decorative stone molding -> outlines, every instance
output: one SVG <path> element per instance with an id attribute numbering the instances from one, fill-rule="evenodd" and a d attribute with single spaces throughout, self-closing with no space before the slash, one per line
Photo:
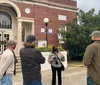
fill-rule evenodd
<path id="1" fill-rule="evenodd" d="M 0 4 L 4 4 L 3 3 L 10 5 L 9 6 L 11 5 L 15 10 L 17 14 L 17 17 L 21 17 L 21 13 L 19 7 L 10 0 L 0 0 Z"/>
<path id="2" fill-rule="evenodd" d="M 66 5 L 58 3 L 51 2 L 46 0 L 33 0 L 31 1 L 36 2 L 46 4 L 53 6 L 64 8 L 68 9 L 77 10 L 77 7 Z"/>

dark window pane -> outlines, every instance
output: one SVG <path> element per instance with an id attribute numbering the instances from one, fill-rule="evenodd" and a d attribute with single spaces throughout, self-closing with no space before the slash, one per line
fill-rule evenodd
<path id="1" fill-rule="evenodd" d="M 3 11 L 0 11 L 0 28 L 5 29 L 12 29 L 12 21 L 11 16 L 7 13 Z"/>

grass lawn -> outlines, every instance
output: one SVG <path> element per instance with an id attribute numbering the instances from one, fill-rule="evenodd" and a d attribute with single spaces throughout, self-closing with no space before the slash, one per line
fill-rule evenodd
<path id="1" fill-rule="evenodd" d="M 77 60 L 68 60 L 68 66 L 74 67 L 77 66 L 84 66 L 82 62 L 83 61 Z"/>

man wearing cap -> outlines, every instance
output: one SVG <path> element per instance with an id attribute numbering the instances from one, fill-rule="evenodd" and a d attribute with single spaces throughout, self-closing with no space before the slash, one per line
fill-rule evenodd
<path id="1" fill-rule="evenodd" d="M 83 62 L 86 67 L 87 65 L 87 85 L 100 85 L 100 31 L 96 31 L 92 32 L 93 33 L 89 36 L 91 36 L 91 40 L 95 41 L 91 44 L 87 46 L 83 59 Z"/>
<path id="2" fill-rule="evenodd" d="M 1 56 L 0 63 L 0 77 L 1 85 L 13 85 L 12 82 L 12 76 L 14 69 L 14 56 L 12 51 L 15 49 L 17 43 L 15 43 L 17 42 L 13 40 L 9 40 L 7 43 L 7 48 L 3 53 Z"/>
<path id="3" fill-rule="evenodd" d="M 35 48 L 36 37 L 33 35 L 28 35 L 24 44 L 24 47 L 20 49 L 21 64 L 22 68 L 23 80 L 23 85 L 42 85 L 41 78 L 41 66 L 40 65 L 44 63 L 45 63 L 45 59 L 41 53 L 41 52 L 36 49 Z"/>

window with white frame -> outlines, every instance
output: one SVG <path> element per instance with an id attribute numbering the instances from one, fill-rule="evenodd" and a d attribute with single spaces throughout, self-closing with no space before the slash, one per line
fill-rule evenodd
<path id="1" fill-rule="evenodd" d="M 59 31 L 63 30 L 66 31 L 67 31 L 67 29 L 66 25 L 62 25 L 58 28 L 58 39 L 61 40 L 62 38 L 61 32 L 60 34 Z"/>
<path id="2" fill-rule="evenodd" d="M 0 12 L 0 29 L 12 29 L 12 21 L 11 17 L 7 12 L 1 11 Z"/>
<path id="3" fill-rule="evenodd" d="M 66 25 L 62 25 L 59 27 L 59 31 L 63 30 L 67 31 L 67 26 Z"/>
<path id="4" fill-rule="evenodd" d="M 63 15 L 58 15 L 58 20 L 65 21 L 67 21 L 67 16 Z"/>

